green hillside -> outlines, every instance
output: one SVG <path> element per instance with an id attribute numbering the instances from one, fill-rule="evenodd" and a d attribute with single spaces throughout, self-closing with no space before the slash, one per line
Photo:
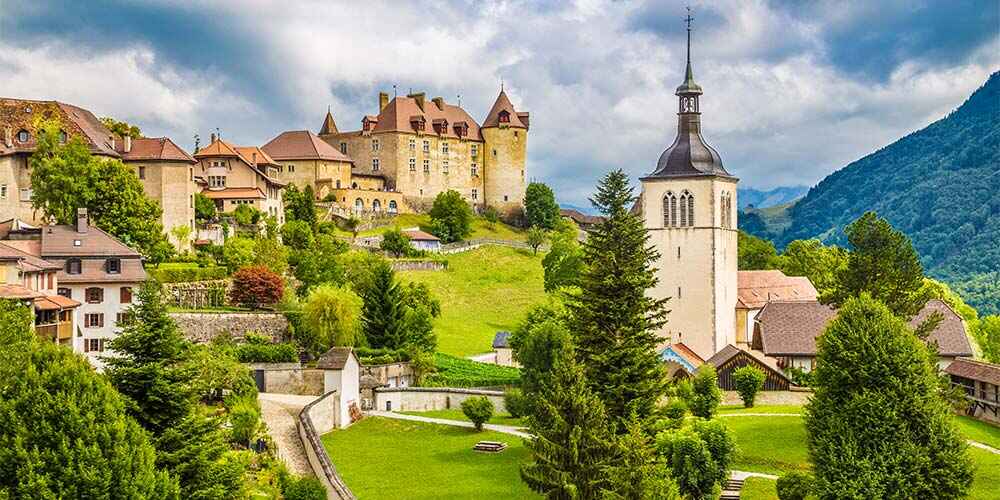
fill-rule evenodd
<path id="1" fill-rule="evenodd" d="M 961 106 L 944 118 L 834 172 L 814 187 L 788 210 L 789 224 L 786 230 L 776 229 L 780 224 L 761 213 L 761 222 L 749 217 L 747 229 L 759 235 L 772 238 L 780 248 L 794 239 L 819 238 L 828 243 L 846 244 L 843 227 L 868 210 L 875 210 L 912 239 L 928 274 L 947 282 L 981 313 L 1000 313 L 1000 148 L 1000 73 L 996 73 Z"/>
<path id="2" fill-rule="evenodd" d="M 531 306 L 544 300 L 542 254 L 534 255 L 529 251 L 497 246 L 486 246 L 470 251 L 446 256 L 449 264 L 447 271 L 409 271 L 400 273 L 401 279 L 426 283 L 442 304 L 442 315 L 436 319 L 434 324 L 440 352 L 460 356 L 489 352 L 494 334 L 499 330 L 512 330 Z"/>

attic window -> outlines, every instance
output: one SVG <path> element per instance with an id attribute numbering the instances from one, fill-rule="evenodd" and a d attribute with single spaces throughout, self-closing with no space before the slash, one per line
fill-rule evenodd
<path id="1" fill-rule="evenodd" d="M 73 242 L 74 247 L 78 247 L 82 245 L 82 244 L 81 240 L 77 239 L 76 238 Z"/>
<path id="2" fill-rule="evenodd" d="M 25 109 L 25 113 L 32 113 L 32 107 L 30 106 L 26 106 Z"/>
<path id="3" fill-rule="evenodd" d="M 17 136 L 17 140 L 22 143 L 27 143 L 30 138 L 30 133 L 26 130 L 21 129 L 18 133 Z"/>
<path id="4" fill-rule="evenodd" d="M 509 123 L 510 119 L 510 114 L 506 111 L 501 111 L 498 116 L 499 122 L 504 123 Z"/>

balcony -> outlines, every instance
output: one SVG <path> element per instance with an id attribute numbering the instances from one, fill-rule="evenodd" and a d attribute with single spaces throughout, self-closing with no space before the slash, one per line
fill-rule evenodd
<path id="1" fill-rule="evenodd" d="M 73 325 L 71 320 L 62 322 L 46 324 L 36 324 L 35 328 L 36 334 L 40 337 L 53 342 L 61 344 L 68 343 L 72 339 Z"/>

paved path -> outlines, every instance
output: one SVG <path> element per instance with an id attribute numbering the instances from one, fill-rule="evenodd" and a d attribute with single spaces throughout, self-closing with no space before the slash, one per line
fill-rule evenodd
<path id="1" fill-rule="evenodd" d="M 279 458 L 284 462 L 291 472 L 300 475 L 314 475 L 312 468 L 306 456 L 296 425 L 298 415 L 304 406 L 316 399 L 317 396 L 307 396 L 266 393 L 259 393 L 259 400 L 262 412 L 262 418 L 268 427 L 269 433 L 277 446 Z"/>
<path id="2" fill-rule="evenodd" d="M 447 419 L 435 418 L 391 412 L 377 411 L 366 412 L 367 415 L 404 420 L 408 420 L 443 425 L 460 426 L 458 427 L 474 428 L 472 422 Z M 525 432 L 519 428 L 510 426 L 491 424 L 484 424 L 484 429 L 512 435 L 524 438 L 530 438 L 531 434 Z"/>
<path id="3" fill-rule="evenodd" d="M 985 450 L 995 454 L 1000 454 L 1000 450 L 980 442 L 975 441 L 971 440 L 968 440 L 968 445 Z"/>

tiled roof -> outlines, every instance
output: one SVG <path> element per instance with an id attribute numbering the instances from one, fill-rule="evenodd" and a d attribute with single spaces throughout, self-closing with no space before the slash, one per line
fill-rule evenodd
<path id="1" fill-rule="evenodd" d="M 17 153 L 29 153 L 34 151 L 37 145 L 34 124 L 35 119 L 39 116 L 58 119 L 62 124 L 63 129 L 68 135 L 81 137 L 93 153 L 117 158 L 119 155 L 112 146 L 112 134 L 95 115 L 86 109 L 56 101 L 45 101 L 10 98 L 0 98 L 0 156 Z M 23 144 L 16 140 L 19 130 L 27 130 L 30 134 L 29 140 Z M 13 139 L 13 144 L 8 148 L 5 135 L 9 126 Z"/>
<path id="2" fill-rule="evenodd" d="M 106 257 L 92 258 L 81 257 L 81 274 L 68 274 L 65 270 L 66 259 L 51 259 L 64 268 L 57 273 L 57 279 L 60 284 L 82 283 L 138 283 L 146 280 L 147 276 L 141 261 L 138 257 L 121 258 L 121 269 L 119 273 L 106 273 Z"/>
<path id="3" fill-rule="evenodd" d="M 308 160 L 313 159 L 346 162 L 352 162 L 352 160 L 340 151 L 321 139 L 310 131 L 303 130 L 299 131 L 287 131 L 280 134 L 262 147 L 264 151 L 276 160 Z"/>
<path id="4" fill-rule="evenodd" d="M 210 199 L 264 199 L 266 198 L 262 190 L 256 187 L 250 187 L 246 188 L 226 188 L 219 190 L 203 190 L 201 194 Z"/>
<path id="5" fill-rule="evenodd" d="M 228 157 L 237 157 L 249 164 L 249 161 L 244 158 L 237 152 L 236 148 L 227 142 L 221 139 L 217 139 L 208 145 L 200 149 L 194 154 L 194 158 L 199 159 L 201 158 L 223 156 Z"/>
<path id="6" fill-rule="evenodd" d="M 58 295 L 45 295 L 45 296 L 34 299 L 34 305 L 37 310 L 55 310 L 76 308 L 81 305 L 80 302 Z"/>
<path id="7" fill-rule="evenodd" d="M 604 221 L 604 217 L 584 214 L 574 209 L 560 209 L 560 216 L 568 218 L 579 224 L 584 225 L 595 225 Z"/>
<path id="8" fill-rule="evenodd" d="M 814 356 L 816 352 L 816 340 L 825 330 L 827 326 L 836 316 L 836 311 L 830 307 L 814 301 L 795 301 L 779 302 L 775 301 L 765 305 L 756 318 L 757 326 L 754 340 L 755 348 L 760 348 L 767 356 L 784 356 L 791 355 Z M 940 356 L 972 356 L 972 351 L 962 318 L 943 302 L 933 298 L 910 322 L 910 328 L 916 327 L 934 311 L 942 312 L 943 320 L 928 338 L 928 342 L 937 343 Z"/>
<path id="9" fill-rule="evenodd" d="M 45 260 L 35 255 L 33 255 L 13 245 L 9 245 L 7 241 L 0 242 L 0 259 L 11 260 L 17 260 L 28 267 L 23 270 L 29 271 L 52 270 L 59 270 L 61 266 Z"/>
<path id="10" fill-rule="evenodd" d="M 413 241 L 441 241 L 438 237 L 420 230 L 405 230 L 401 231 L 406 237 Z"/>
<path id="11" fill-rule="evenodd" d="M 239 155 L 249 163 L 257 165 L 277 165 L 273 158 L 259 147 L 255 146 L 236 146 L 235 148 Z"/>
<path id="12" fill-rule="evenodd" d="M 11 284 L 0 284 L 0 298 L 13 299 L 32 299 L 40 297 L 44 297 L 44 294 L 27 288 L 21 285 Z"/>
<path id="13" fill-rule="evenodd" d="M 338 134 L 338 129 L 335 122 L 331 112 L 328 108 L 328 111 L 325 117 L 319 133 L 321 135 Z"/>
<path id="14" fill-rule="evenodd" d="M 516 112 L 511 102 L 503 90 L 501 91 L 483 123 L 482 128 L 500 127 L 500 113 L 506 111 L 509 116 L 509 122 L 507 126 L 527 129 L 528 125 L 522 120 L 527 118 L 528 114 Z"/>
<path id="15" fill-rule="evenodd" d="M 316 366 L 319 369 L 341 370 L 346 366 L 348 359 L 353 356 L 358 360 L 351 347 L 332 347 L 318 359 Z"/>
<path id="16" fill-rule="evenodd" d="M 265 164 L 277 165 L 271 157 L 258 147 L 246 147 L 234 146 L 219 138 L 215 138 L 217 139 L 194 154 L 194 158 L 198 159 L 214 157 L 234 157 L 238 159 L 268 182 L 280 186 L 284 185 L 281 182 L 268 176 L 258 165 Z M 254 153 L 257 153 L 256 162 L 254 162 Z"/>
<path id="17" fill-rule="evenodd" d="M 440 109 L 434 100 L 424 99 L 422 110 L 418 103 L 418 94 L 412 94 L 408 96 L 398 96 L 392 99 L 380 112 L 377 117 L 373 116 L 365 116 L 366 121 L 375 122 L 373 133 L 388 132 L 408 132 L 413 133 L 417 131 L 414 124 L 414 118 L 422 119 L 425 124 L 423 133 L 448 138 L 460 138 L 456 131 L 457 125 L 463 122 L 467 127 L 464 139 L 482 141 L 479 124 L 461 107 L 446 103 L 442 99 Z M 339 136 L 356 135 L 360 132 L 342 132 L 328 136 L 324 135 L 323 139 L 329 142 Z M 436 120 L 445 120 L 448 126 L 439 133 L 433 126 Z"/>
<path id="18" fill-rule="evenodd" d="M 131 150 L 125 153 L 125 141 L 120 141 L 116 142 L 116 147 L 123 160 L 128 161 L 165 161 L 191 163 L 196 163 L 195 159 L 169 139 L 165 137 L 155 138 L 148 138 L 142 137 L 131 140 Z"/>
<path id="19" fill-rule="evenodd" d="M 1000 386 L 1000 365 L 986 362 L 981 360 L 975 360 L 963 357 L 956 359 L 944 370 L 951 375 L 984 382 L 991 384 Z"/>
<path id="20" fill-rule="evenodd" d="M 817 299 L 818 293 L 807 277 L 789 277 L 779 270 L 757 270 L 753 271 L 738 271 L 738 308 L 757 309 L 762 307 L 769 301 L 796 301 L 800 300 L 813 301 Z"/>
<path id="21" fill-rule="evenodd" d="M 41 233 L 40 256 L 48 261 L 53 256 L 106 257 L 110 256 L 127 257 L 139 257 L 140 254 L 104 231 L 90 223 L 85 233 L 78 232 L 75 227 L 67 225 L 56 225 L 43 227 Z"/>

